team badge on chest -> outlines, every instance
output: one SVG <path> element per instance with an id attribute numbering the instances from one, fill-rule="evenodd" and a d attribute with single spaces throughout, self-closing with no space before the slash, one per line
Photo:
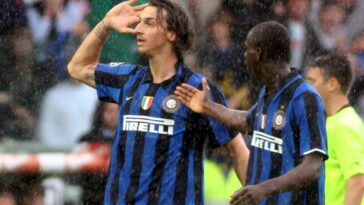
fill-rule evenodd
<path id="1" fill-rule="evenodd" d="M 147 110 L 151 107 L 154 97 L 148 96 L 144 96 L 142 100 L 141 106 L 143 110 Z"/>
<path id="2" fill-rule="evenodd" d="M 272 125 L 274 129 L 279 130 L 281 130 L 285 124 L 286 122 L 285 114 L 284 111 L 280 110 L 278 110 L 275 114 L 274 116 Z"/>
<path id="3" fill-rule="evenodd" d="M 180 106 L 180 102 L 177 97 L 178 96 L 176 96 L 172 94 L 172 95 L 167 96 L 163 101 L 162 106 L 163 106 L 163 110 L 169 113 L 173 113 L 177 111 Z"/>

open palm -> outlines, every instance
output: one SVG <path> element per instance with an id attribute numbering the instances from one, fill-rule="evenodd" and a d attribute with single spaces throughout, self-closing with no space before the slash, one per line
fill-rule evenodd
<path id="1" fill-rule="evenodd" d="M 118 4 L 109 11 L 106 15 L 104 19 L 104 21 L 107 26 L 108 27 L 113 29 L 121 33 L 135 33 L 135 29 L 129 27 L 139 22 L 139 16 L 143 9 L 149 5 L 147 4 L 143 4 L 136 6 L 131 5 L 133 4 L 139 1 L 140 0 L 129 0 L 131 1 L 126 1 Z"/>
<path id="2" fill-rule="evenodd" d="M 183 83 L 182 85 L 177 87 L 175 93 L 180 101 L 187 106 L 192 110 L 195 112 L 200 113 L 205 113 L 205 104 L 209 103 L 210 98 L 209 100 L 210 93 L 209 88 L 207 84 L 206 79 L 203 79 L 202 82 L 203 90 L 200 90 L 188 84 Z"/>

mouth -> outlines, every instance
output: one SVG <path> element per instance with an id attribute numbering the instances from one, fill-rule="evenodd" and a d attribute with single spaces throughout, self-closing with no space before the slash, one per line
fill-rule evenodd
<path id="1" fill-rule="evenodd" d="M 145 39 L 139 38 L 137 38 L 137 45 L 143 44 L 145 41 Z"/>

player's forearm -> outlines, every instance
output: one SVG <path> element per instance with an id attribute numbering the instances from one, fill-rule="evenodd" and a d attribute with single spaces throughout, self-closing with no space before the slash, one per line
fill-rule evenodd
<path id="1" fill-rule="evenodd" d="M 214 118 L 228 126 L 239 131 L 243 133 L 244 133 L 251 130 L 245 119 L 245 117 L 247 113 L 246 111 L 237 110 L 228 108 L 223 105 L 210 101 L 204 105 L 205 114 L 209 115 Z"/>
<path id="2" fill-rule="evenodd" d="M 249 155 L 249 151 L 245 143 L 241 134 L 239 133 L 232 141 L 227 144 L 227 148 L 230 154 L 231 159 L 233 163 L 234 169 L 242 185 L 245 185 L 246 181 L 246 175 L 248 163 Z"/>
<path id="3" fill-rule="evenodd" d="M 97 65 L 102 47 L 111 31 L 111 29 L 106 26 L 102 20 L 97 25 L 89 34 L 77 50 L 67 67 L 69 73 L 71 77 L 75 79 L 85 83 L 89 83 L 90 77 L 87 76 L 89 70 L 93 68 Z"/>
<path id="4" fill-rule="evenodd" d="M 364 176 L 363 174 L 359 174 L 350 178 L 347 183 L 346 193 L 345 200 L 345 205 L 360 205 L 362 200 L 363 200 L 364 194 Z"/>
<path id="5" fill-rule="evenodd" d="M 249 155 L 249 151 L 248 151 L 244 153 L 240 153 L 234 158 L 233 159 L 233 164 L 235 172 L 236 172 L 239 179 L 242 185 L 245 185 L 246 183 L 246 177 L 248 162 Z"/>
<path id="6" fill-rule="evenodd" d="M 287 173 L 283 175 L 266 181 L 260 184 L 263 190 L 265 190 L 265 196 L 278 193 L 286 192 L 301 188 L 306 186 L 312 183 L 319 178 L 322 165 L 323 162 L 321 154 L 310 154 L 305 156 L 303 162 L 295 168 Z"/>

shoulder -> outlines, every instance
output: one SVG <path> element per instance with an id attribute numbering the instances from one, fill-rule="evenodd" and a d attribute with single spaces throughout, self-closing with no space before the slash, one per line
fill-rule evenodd
<path id="1" fill-rule="evenodd" d="M 319 94 L 315 88 L 306 82 L 303 82 L 298 86 L 294 92 L 294 94 L 292 98 L 293 101 L 295 101 L 307 99 L 315 99 L 319 101 L 321 105 L 322 101 L 322 100 Z"/>
<path id="2" fill-rule="evenodd" d="M 332 127 L 332 129 L 336 129 L 339 127 L 343 128 L 344 127 L 348 128 L 349 129 L 354 129 L 354 127 L 358 127 L 363 129 L 362 131 L 364 131 L 363 123 L 362 119 L 360 117 L 354 109 L 350 106 L 350 107 L 345 108 L 332 116 L 328 117 L 327 122 L 328 127 Z"/>

